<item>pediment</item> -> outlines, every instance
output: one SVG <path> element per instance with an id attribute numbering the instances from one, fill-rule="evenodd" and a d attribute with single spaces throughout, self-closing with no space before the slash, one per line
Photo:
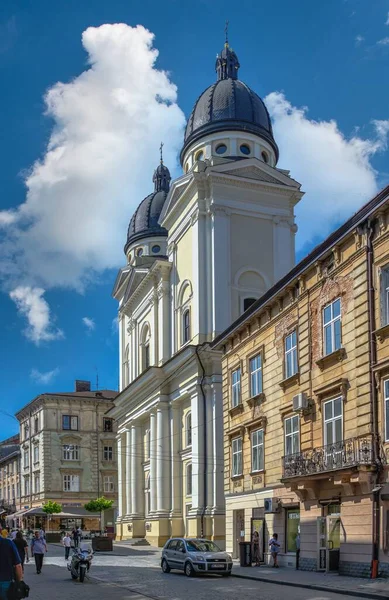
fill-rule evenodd
<path id="1" fill-rule="evenodd" d="M 258 168 L 254 166 L 248 166 L 242 168 L 225 171 L 224 170 L 224 174 L 226 174 L 238 177 L 242 177 L 259 181 L 280 185 L 285 185 L 284 183 L 272 176 L 266 173 Z"/>
<path id="2" fill-rule="evenodd" d="M 289 187 L 299 190 L 302 186 L 285 171 L 269 165 L 255 158 L 250 159 L 215 165 L 211 167 L 210 171 L 215 174 L 228 176 L 242 178 L 274 185 Z"/>
<path id="3" fill-rule="evenodd" d="M 129 278 L 127 284 L 124 296 L 124 305 L 130 297 L 138 287 L 148 272 L 147 268 L 138 269 L 134 268 L 133 269 Z"/>

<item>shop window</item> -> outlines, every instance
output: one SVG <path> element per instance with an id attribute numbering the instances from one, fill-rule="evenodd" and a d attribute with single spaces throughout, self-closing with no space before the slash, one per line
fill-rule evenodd
<path id="1" fill-rule="evenodd" d="M 297 548 L 296 541 L 297 536 L 300 530 L 300 510 L 297 508 L 286 509 L 286 552 L 296 552 Z"/>

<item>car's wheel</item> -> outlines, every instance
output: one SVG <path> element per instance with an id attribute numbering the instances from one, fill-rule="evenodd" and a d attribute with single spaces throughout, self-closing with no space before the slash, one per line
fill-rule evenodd
<path id="1" fill-rule="evenodd" d="M 166 559 L 163 559 L 161 565 L 161 566 L 163 573 L 168 573 L 172 570 L 171 569 Z"/>
<path id="2" fill-rule="evenodd" d="M 195 573 L 194 569 L 192 565 L 188 560 L 185 565 L 185 575 L 188 577 L 192 577 L 196 574 Z"/>

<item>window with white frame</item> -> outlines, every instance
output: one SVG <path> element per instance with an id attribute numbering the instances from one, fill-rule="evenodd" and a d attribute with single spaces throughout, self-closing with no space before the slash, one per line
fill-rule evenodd
<path id="1" fill-rule="evenodd" d="M 258 355 L 250 359 L 249 363 L 250 375 L 250 389 L 251 397 L 254 397 L 261 393 L 262 393 L 262 357 L 259 353 Z"/>
<path id="2" fill-rule="evenodd" d="M 66 444 L 64 445 L 63 446 L 63 460 L 71 461 L 74 460 L 79 460 L 79 446 L 77 445 L 70 444 Z"/>
<path id="3" fill-rule="evenodd" d="M 25 450 L 23 456 L 23 464 L 25 469 L 29 467 L 29 451 L 27 450 Z"/>
<path id="4" fill-rule="evenodd" d="M 285 378 L 287 379 L 295 375 L 298 371 L 297 348 L 297 334 L 295 330 L 285 337 Z"/>
<path id="5" fill-rule="evenodd" d="M 103 480 L 104 492 L 107 493 L 112 493 L 115 491 L 114 480 L 114 476 L 112 475 L 106 475 Z"/>
<path id="6" fill-rule="evenodd" d="M 241 369 L 237 367 L 231 374 L 231 378 L 232 400 L 232 408 L 233 408 L 239 405 L 241 401 Z"/>
<path id="7" fill-rule="evenodd" d="M 343 401 L 341 396 L 323 403 L 324 427 L 324 446 L 330 446 L 343 441 Z"/>
<path id="8" fill-rule="evenodd" d="M 35 475 L 34 478 L 34 493 L 37 494 L 40 492 L 40 479 L 39 475 Z"/>
<path id="9" fill-rule="evenodd" d="M 385 406 L 384 404 L 385 416 L 385 441 L 389 441 L 389 379 L 388 379 L 384 381 L 384 400 Z"/>
<path id="10" fill-rule="evenodd" d="M 381 303 L 380 301 L 381 307 L 381 326 L 389 325 L 389 266 L 387 266 L 381 270 L 380 284 L 381 290 Z"/>
<path id="11" fill-rule="evenodd" d="M 327 355 L 341 348 L 341 300 L 338 298 L 323 308 L 323 345 L 324 355 Z"/>
<path id="12" fill-rule="evenodd" d="M 192 463 L 188 463 L 186 467 L 186 496 L 191 496 L 192 494 Z"/>
<path id="13" fill-rule="evenodd" d="M 183 344 L 184 344 L 190 341 L 191 337 L 190 326 L 190 309 L 186 308 L 183 313 L 182 318 L 182 332 Z"/>
<path id="14" fill-rule="evenodd" d="M 285 445 L 285 455 L 290 455 L 297 454 L 300 450 L 300 434 L 299 427 L 300 429 L 299 418 L 298 414 L 293 416 L 285 418 L 284 423 Z"/>
<path id="15" fill-rule="evenodd" d="M 186 415 L 185 420 L 185 426 L 186 446 L 188 447 L 192 445 L 192 415 L 190 410 Z"/>
<path id="16" fill-rule="evenodd" d="M 65 430 L 78 430 L 78 416 L 64 415 L 62 417 L 62 429 Z"/>
<path id="17" fill-rule="evenodd" d="M 64 492 L 79 492 L 80 487 L 79 484 L 79 475 L 75 475 L 65 474 L 67 475 L 63 475 L 63 488 Z"/>
<path id="18" fill-rule="evenodd" d="M 104 461 L 112 461 L 113 459 L 113 447 L 111 446 L 104 446 L 103 453 L 103 457 Z"/>
<path id="19" fill-rule="evenodd" d="M 251 465 L 252 472 L 258 471 L 262 471 L 264 468 L 264 444 L 263 442 L 264 438 L 264 434 L 263 429 L 252 431 L 251 436 L 252 460 L 252 467 Z"/>
<path id="20" fill-rule="evenodd" d="M 29 477 L 26 477 L 24 480 L 24 495 L 27 496 L 30 494 L 30 481 Z"/>
<path id="21" fill-rule="evenodd" d="M 243 459 L 242 438 L 240 437 L 232 440 L 232 477 L 242 475 L 243 471 Z"/>
<path id="22" fill-rule="evenodd" d="M 33 451 L 33 458 L 34 464 L 39 463 L 39 446 L 37 445 L 35 445 Z"/>

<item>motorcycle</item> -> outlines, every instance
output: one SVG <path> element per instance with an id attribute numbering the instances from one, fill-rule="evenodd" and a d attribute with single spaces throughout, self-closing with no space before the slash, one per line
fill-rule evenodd
<path id="1" fill-rule="evenodd" d="M 67 566 L 73 580 L 79 579 L 80 582 L 84 582 L 85 577 L 86 573 L 90 571 L 91 564 L 93 557 L 93 552 L 89 549 L 75 548 L 70 561 Z"/>

